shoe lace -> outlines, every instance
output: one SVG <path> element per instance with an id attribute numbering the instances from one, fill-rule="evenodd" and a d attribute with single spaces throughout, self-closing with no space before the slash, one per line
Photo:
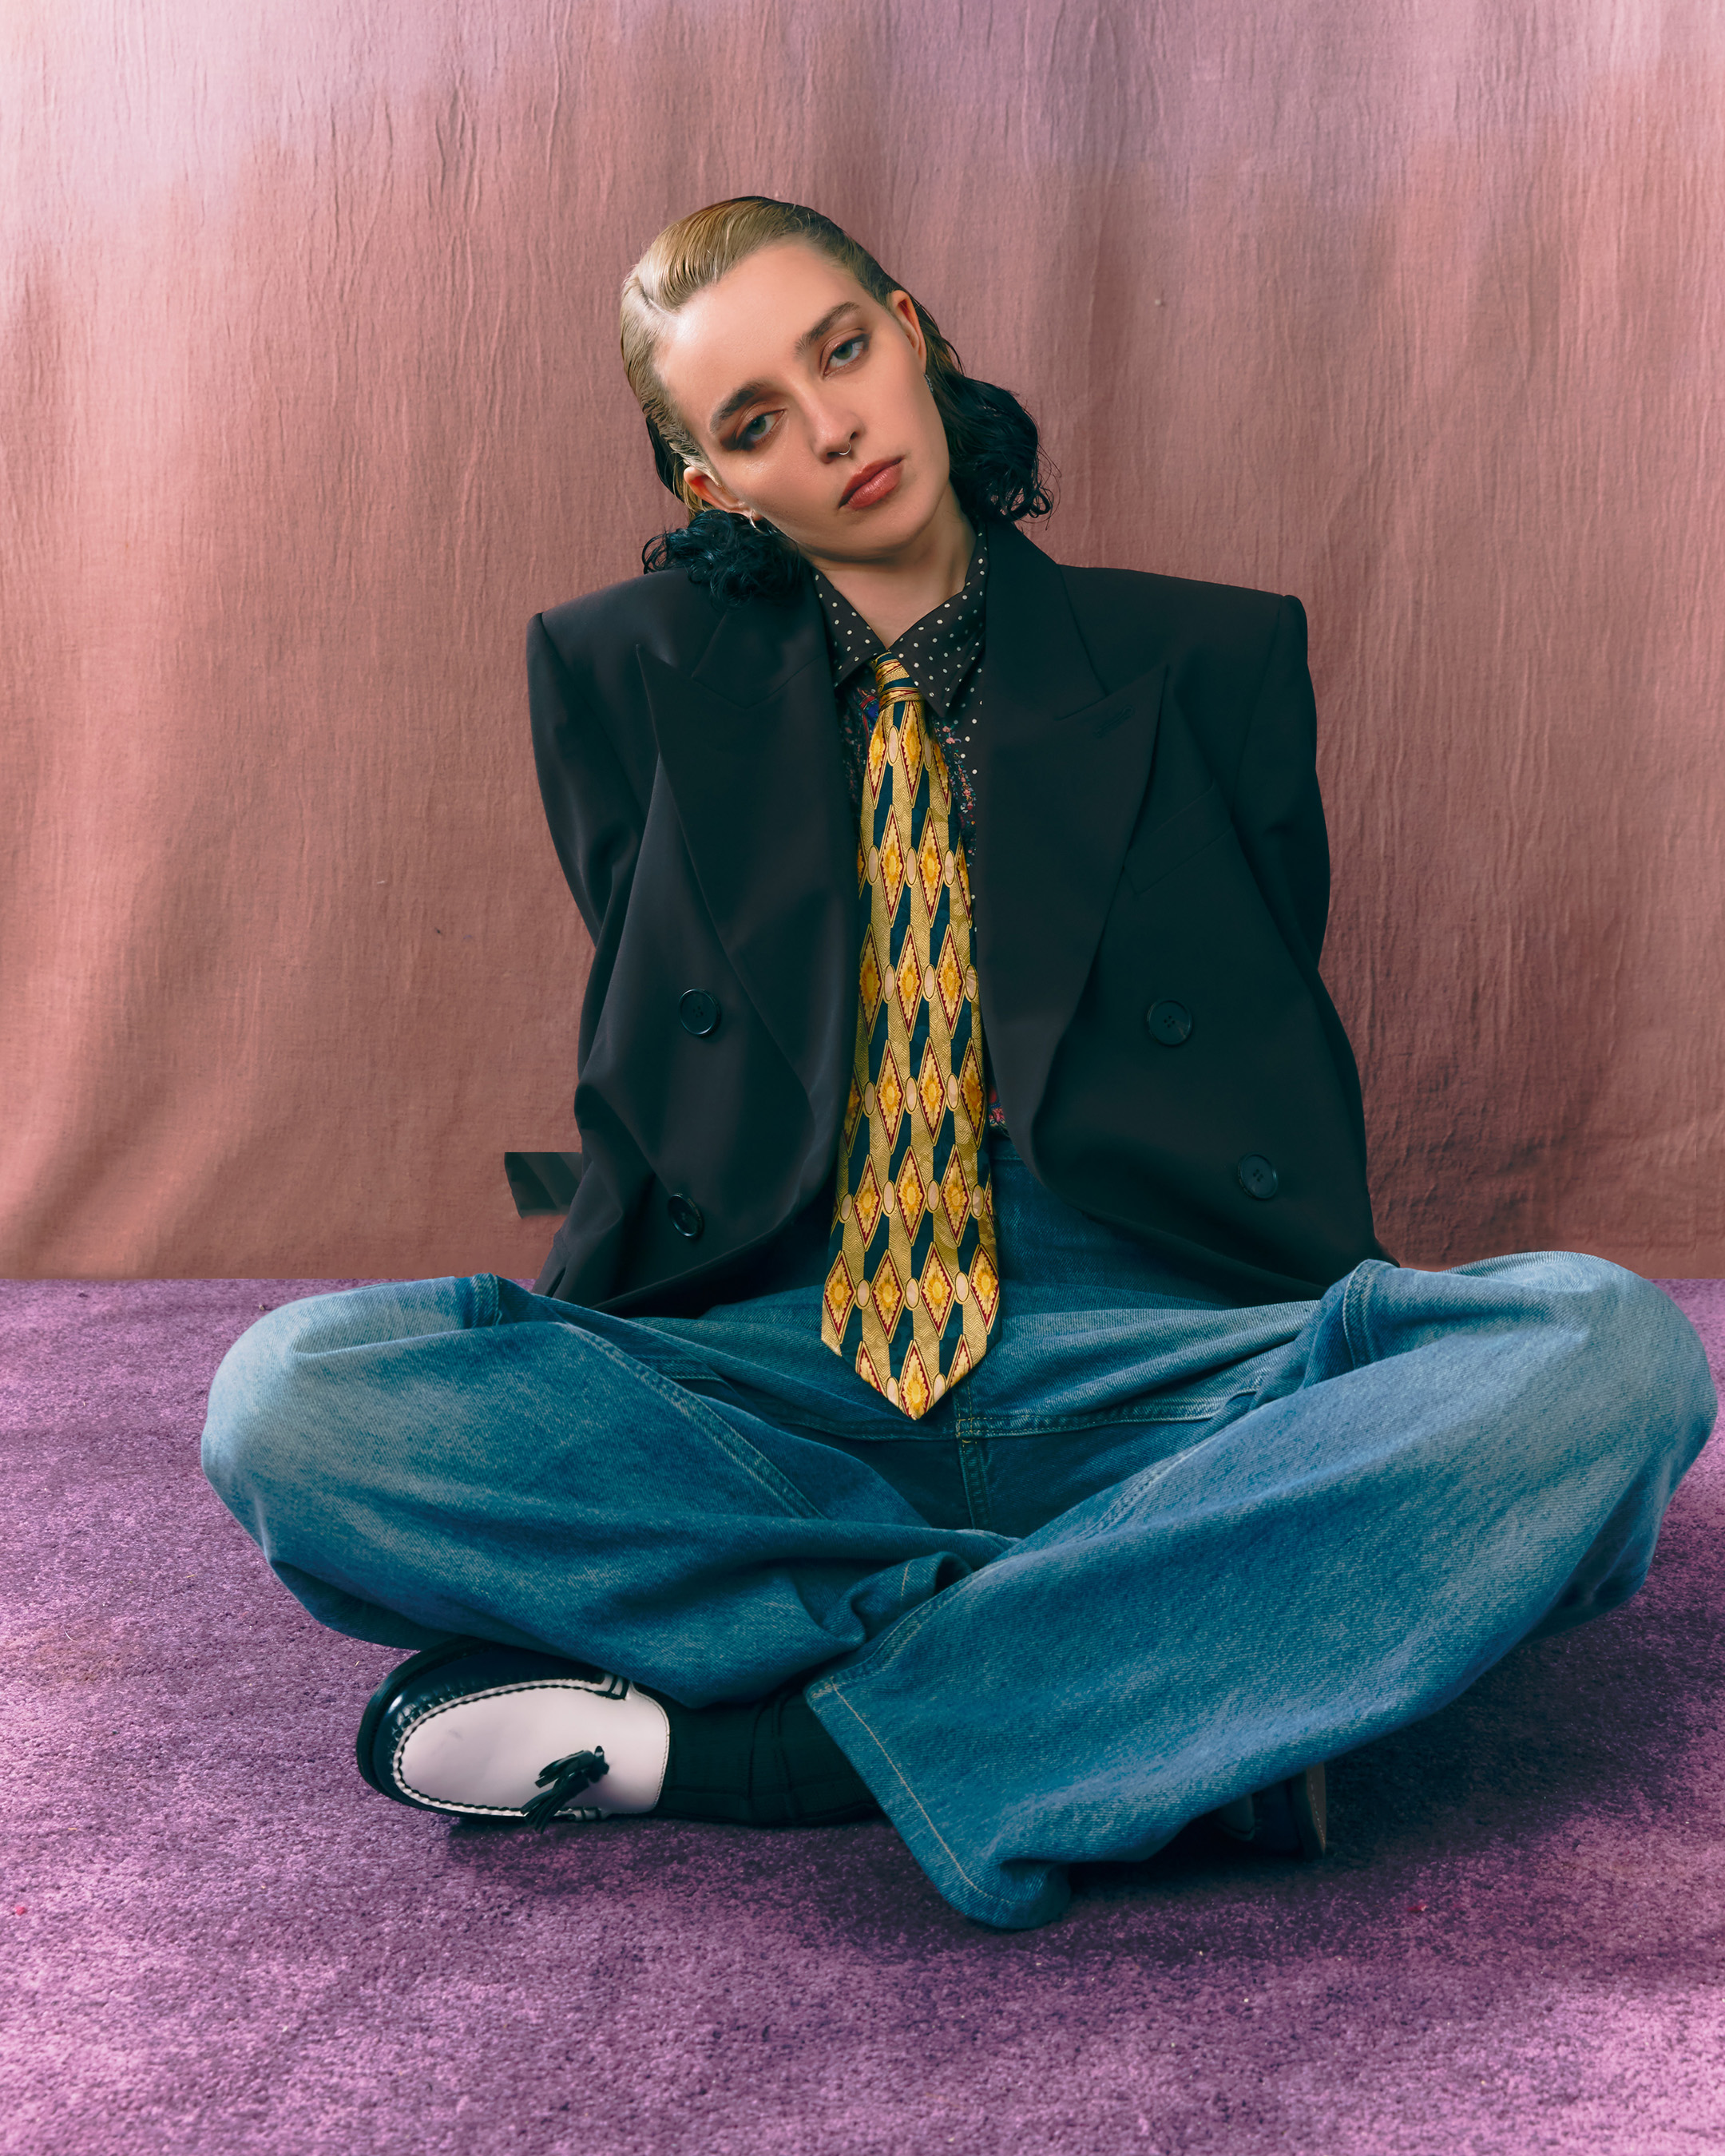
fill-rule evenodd
<path id="1" fill-rule="evenodd" d="M 541 1829 L 548 1826 L 568 1799 L 605 1776 L 609 1771 L 602 1747 L 572 1753 L 547 1764 L 537 1775 L 536 1785 L 544 1791 L 525 1807 L 524 1821 Z"/>

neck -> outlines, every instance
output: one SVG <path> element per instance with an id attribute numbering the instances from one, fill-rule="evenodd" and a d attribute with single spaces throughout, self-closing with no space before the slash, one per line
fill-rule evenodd
<path id="1" fill-rule="evenodd" d="M 974 546 L 974 533 L 949 485 L 932 519 L 911 541 L 890 556 L 864 560 L 809 557 L 888 646 L 922 617 L 962 590 Z"/>

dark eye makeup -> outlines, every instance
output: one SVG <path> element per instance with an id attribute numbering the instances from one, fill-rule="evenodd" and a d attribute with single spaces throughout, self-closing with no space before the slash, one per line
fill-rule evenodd
<path id="1" fill-rule="evenodd" d="M 757 446 L 766 439 L 772 423 L 778 416 L 775 411 L 755 414 L 736 434 L 728 445 L 732 450 L 745 451 Z M 865 331 L 852 331 L 842 338 L 829 356 L 828 364 L 847 367 L 855 364 L 870 341 L 870 333 Z M 845 359 L 840 357 L 854 346 L 859 348 L 855 358 Z M 763 430 L 759 433 L 752 431 L 758 427 Z"/>

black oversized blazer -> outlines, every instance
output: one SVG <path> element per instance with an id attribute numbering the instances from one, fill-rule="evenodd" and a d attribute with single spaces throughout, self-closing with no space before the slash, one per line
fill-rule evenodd
<path id="1" fill-rule="evenodd" d="M 1317 970 L 1328 905 L 1328 851 L 1314 764 L 1315 716 L 1298 600 L 1144 572 L 1059 566 L 1014 527 L 991 526 L 973 872 L 980 1009 L 1008 1127 L 1021 1155 L 1050 1191 L 1245 1301 L 1305 1298 L 1374 1255 L 1358 1079 L 1347 1038 Z M 528 647 L 532 726 L 542 791 L 558 856 L 596 947 L 580 1021 L 576 1108 L 583 1171 L 537 1285 L 542 1294 L 627 1312 L 700 1309 L 821 1191 L 832 1168 L 852 1061 L 858 990 L 856 829 L 842 770 L 824 620 L 809 574 L 793 602 L 719 604 L 674 570 L 603 588 L 534 619 Z M 1165 1044 L 1146 1023 L 1150 1007 L 1168 1000 L 1191 1014 L 1186 1039 Z M 716 1001 L 717 1025 L 696 1033 L 683 1023 L 691 989 Z"/>

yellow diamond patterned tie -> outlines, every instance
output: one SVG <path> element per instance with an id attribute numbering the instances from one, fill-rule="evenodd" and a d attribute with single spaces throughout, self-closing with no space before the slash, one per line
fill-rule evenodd
<path id="1" fill-rule="evenodd" d="M 951 836 L 952 792 L 944 758 L 926 722 L 923 701 L 898 660 L 885 654 L 875 664 L 879 707 L 865 763 L 857 870 L 859 894 L 870 893 L 859 968 L 859 1004 L 853 1075 L 843 1127 L 822 1324 L 822 1340 L 908 1417 L 918 1419 L 978 1363 L 999 1316 L 1001 1290 L 983 1121 L 983 1040 L 971 937 L 970 891 L 963 847 Z"/>

